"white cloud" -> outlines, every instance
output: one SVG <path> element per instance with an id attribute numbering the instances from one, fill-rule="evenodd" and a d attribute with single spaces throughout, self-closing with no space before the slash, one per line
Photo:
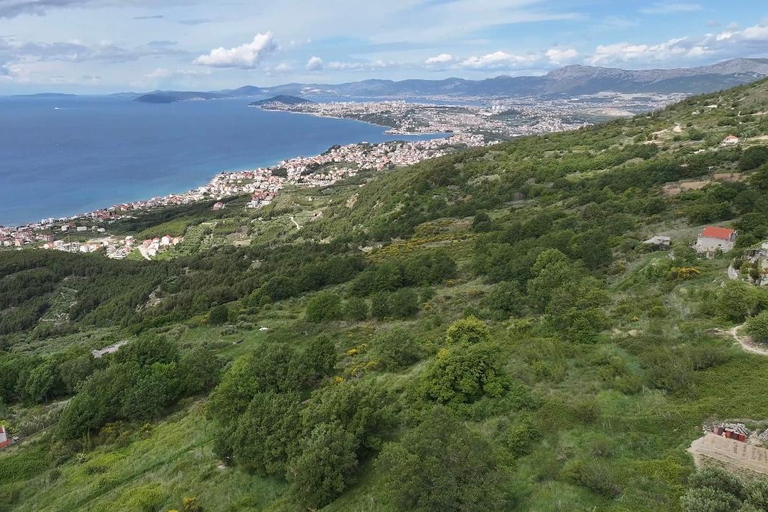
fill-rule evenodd
<path id="1" fill-rule="evenodd" d="M 312 56 L 308 61 L 306 65 L 306 69 L 310 71 L 318 71 L 323 69 L 324 65 L 323 61 L 320 57 Z"/>
<path id="2" fill-rule="evenodd" d="M 368 71 L 379 70 L 385 68 L 389 68 L 398 66 L 398 64 L 392 61 L 374 60 L 376 61 L 354 62 L 342 62 L 336 61 L 328 63 L 326 67 L 333 70 L 340 71 Z"/>
<path id="3" fill-rule="evenodd" d="M 594 65 L 617 65 L 629 63 L 648 64 L 661 63 L 667 61 L 690 59 L 694 60 L 706 57 L 710 59 L 724 59 L 765 54 L 768 50 L 768 21 L 739 31 L 735 28 L 718 33 L 672 39 L 656 44 L 636 44 L 625 42 L 609 45 L 599 45 L 589 61 Z"/>
<path id="4" fill-rule="evenodd" d="M 278 73 L 285 73 L 289 72 L 293 70 L 293 66 L 287 63 L 281 63 L 274 67 L 274 71 Z"/>
<path id="5" fill-rule="evenodd" d="M 702 9 L 701 5 L 696 3 L 674 2 L 658 2 L 647 8 L 639 10 L 642 14 L 669 14 L 698 11 Z"/>
<path id="6" fill-rule="evenodd" d="M 425 61 L 426 66 L 441 65 L 445 65 L 454 62 L 455 58 L 451 55 L 446 53 L 444 53 L 437 56 L 429 58 Z"/>
<path id="7" fill-rule="evenodd" d="M 690 52 L 692 48 L 683 45 L 684 39 L 673 39 L 659 44 L 651 45 L 642 44 L 620 43 L 609 45 L 601 45 L 597 47 L 594 54 L 591 59 L 591 64 L 598 65 L 624 63 L 634 61 L 654 61 L 667 60 L 673 57 L 684 57 Z M 699 54 L 703 51 L 699 49 Z"/>
<path id="8" fill-rule="evenodd" d="M 211 71 L 206 69 L 181 69 L 173 70 L 165 68 L 157 68 L 145 76 L 151 80 L 163 80 L 171 78 L 188 77 L 194 77 L 211 75 Z"/>
<path id="9" fill-rule="evenodd" d="M 255 68 L 260 63 L 264 56 L 276 52 L 279 48 L 272 32 L 267 32 L 263 34 L 257 34 L 251 43 L 244 44 L 240 46 L 229 49 L 221 47 L 213 50 L 207 55 L 203 55 L 194 60 L 194 64 L 213 67 L 233 67 L 247 69 Z"/>
<path id="10" fill-rule="evenodd" d="M 481 56 L 473 56 L 466 59 L 459 64 L 465 68 L 485 70 L 500 69 L 507 69 L 524 65 L 531 64 L 540 60 L 539 56 L 535 54 L 519 55 L 511 54 L 501 51 L 492 53 Z"/>
<path id="11" fill-rule="evenodd" d="M 545 54 L 549 61 L 554 64 L 559 65 L 566 63 L 571 62 L 578 57 L 579 53 L 575 49 L 569 48 L 552 48 L 547 50 Z"/>

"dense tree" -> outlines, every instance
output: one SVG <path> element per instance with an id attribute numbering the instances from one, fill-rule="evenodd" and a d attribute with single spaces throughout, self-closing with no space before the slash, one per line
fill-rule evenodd
<path id="1" fill-rule="evenodd" d="M 724 286 L 720 292 L 717 302 L 719 314 L 728 320 L 739 322 L 744 321 L 751 314 L 753 313 L 758 304 L 758 293 L 755 288 L 741 281 L 729 281 Z"/>
<path id="2" fill-rule="evenodd" d="M 208 324 L 215 326 L 226 324 L 229 319 L 229 311 L 226 305 L 218 305 L 210 310 L 208 317 Z"/>
<path id="3" fill-rule="evenodd" d="M 64 360 L 58 363 L 58 369 L 59 375 L 67 393 L 74 394 L 82 383 L 95 371 L 104 365 L 100 360 L 93 357 L 89 352 L 81 355 Z"/>
<path id="4" fill-rule="evenodd" d="M 512 281 L 506 281 L 497 284 L 492 288 L 487 297 L 485 302 L 489 308 L 505 315 L 514 315 L 522 312 L 524 304 L 524 297 L 520 289 L 519 283 Z"/>
<path id="5" fill-rule="evenodd" d="M 392 316 L 402 319 L 409 318 L 417 314 L 419 310 L 418 295 L 413 289 L 408 288 L 397 291 L 389 295 L 389 309 Z"/>
<path id="6" fill-rule="evenodd" d="M 740 170 L 745 171 L 756 169 L 766 163 L 768 163 L 768 148 L 761 146 L 755 146 L 747 149 L 743 152 L 739 160 L 738 165 Z"/>
<path id="7" fill-rule="evenodd" d="M 30 372 L 29 376 L 26 380 L 25 387 L 25 396 L 30 400 L 36 402 L 41 402 L 49 400 L 54 394 L 57 383 L 58 377 L 56 370 L 52 362 L 48 361 L 38 366 Z"/>
<path id="8" fill-rule="evenodd" d="M 358 443 L 355 437 L 337 424 L 322 423 L 316 426 L 302 442 L 300 448 L 300 455 L 292 460 L 289 465 L 288 474 L 292 482 L 294 494 L 301 504 L 311 509 L 317 509 L 330 503 L 347 488 L 356 472 L 358 464 L 356 453 Z"/>
<path id="9" fill-rule="evenodd" d="M 554 249 L 550 249 L 541 253 L 536 260 L 532 270 L 534 277 L 528 284 L 528 292 L 529 298 L 533 306 L 538 310 L 543 311 L 549 303 L 554 293 L 561 287 L 576 277 L 576 270 L 565 254 L 558 250 Z"/>
<path id="10" fill-rule="evenodd" d="M 377 463 L 385 473 L 385 490 L 399 510 L 422 512 L 442 511 L 469 512 L 484 510 L 503 510 L 506 499 L 503 481 L 504 475 L 502 467 L 491 445 L 479 435 L 468 430 L 448 410 L 437 408 L 430 412 L 419 426 L 405 434 L 400 443 L 388 443 Z"/>
<path id="11" fill-rule="evenodd" d="M 311 322 L 319 323 L 338 320 L 342 318 L 342 306 L 341 297 L 337 294 L 330 292 L 324 292 L 315 296 L 308 301 L 306 308 L 306 319 Z"/>
<path id="12" fill-rule="evenodd" d="M 301 414 L 305 435 L 309 435 L 316 425 L 324 423 L 337 423 L 354 436 L 362 447 L 372 449 L 378 448 L 391 420 L 388 395 L 377 387 L 374 381 L 367 380 L 346 382 L 338 385 L 322 388 L 314 392 Z"/>
<path id="13" fill-rule="evenodd" d="M 159 417 L 166 407 L 177 401 L 181 393 L 179 379 L 175 378 L 178 373 L 178 366 L 174 363 L 166 364 L 154 363 L 151 367 L 143 371 L 137 376 L 135 384 L 124 391 L 121 401 L 121 407 L 119 411 L 119 415 L 130 420 L 145 419 L 155 419 Z"/>
<path id="14" fill-rule="evenodd" d="M 499 354 L 490 346 L 486 344 L 475 344 L 473 345 L 461 345 L 441 350 L 425 372 L 423 376 L 423 387 L 425 396 L 429 399 L 445 404 L 471 403 L 485 396 L 500 397 L 508 386 L 508 380 L 501 366 Z"/>
<path id="15" fill-rule="evenodd" d="M 187 353 L 182 356 L 179 367 L 181 386 L 184 394 L 189 395 L 196 395 L 211 390 L 219 383 L 224 363 L 221 359 L 202 347 L 198 347 Z"/>
<path id="16" fill-rule="evenodd" d="M 301 355 L 303 377 L 311 380 L 315 380 L 332 374 L 334 370 L 337 360 L 336 346 L 333 340 L 327 336 L 320 336 L 310 340 Z"/>
<path id="17" fill-rule="evenodd" d="M 179 354 L 178 347 L 164 336 L 150 335 L 143 335 L 121 348 L 115 355 L 116 360 L 121 363 L 131 364 L 135 364 L 142 367 L 151 365 L 155 363 L 165 364 L 177 362 L 179 358 Z"/>
<path id="18" fill-rule="evenodd" d="M 285 470 L 285 465 L 291 455 L 297 448 L 301 433 L 301 425 L 299 419 L 299 413 L 301 406 L 301 396 L 296 393 L 279 394 L 272 392 L 264 392 L 255 395 L 245 412 L 237 421 L 237 426 L 232 439 L 232 452 L 236 463 L 245 469 L 261 474 L 282 474 Z"/>
<path id="19" fill-rule="evenodd" d="M 389 298 L 390 294 L 385 292 L 378 292 L 371 297 L 371 306 L 370 311 L 372 317 L 378 320 L 383 320 L 392 315 Z"/>
<path id="20" fill-rule="evenodd" d="M 476 232 L 489 232 L 492 228 L 492 222 L 490 216 L 485 212 L 478 212 L 474 217 L 472 224 L 472 230 Z"/>

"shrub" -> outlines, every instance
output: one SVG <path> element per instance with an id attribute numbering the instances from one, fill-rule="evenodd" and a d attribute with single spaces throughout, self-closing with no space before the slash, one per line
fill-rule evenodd
<path id="1" fill-rule="evenodd" d="M 323 292 L 310 299 L 306 307 L 306 321 L 318 323 L 338 320 L 342 318 L 342 305 L 340 296 L 331 292 Z"/>
<path id="2" fill-rule="evenodd" d="M 385 472 L 385 492 L 396 505 L 396 509 L 417 512 L 462 512 L 503 510 L 507 500 L 503 484 L 504 473 L 491 444 L 477 434 L 469 430 L 448 411 L 439 407 L 429 412 L 427 417 L 419 426 L 405 434 L 401 442 L 387 444 L 376 464 Z"/>
<path id="3" fill-rule="evenodd" d="M 471 316 L 454 322 L 448 329 L 446 333 L 446 340 L 450 343 L 454 344 L 463 343 L 475 344 L 484 342 L 489 340 L 490 336 L 490 332 L 486 324 L 474 316 Z"/>
<path id="4" fill-rule="evenodd" d="M 383 320 L 391 315 L 391 311 L 389 298 L 389 294 L 385 292 L 380 292 L 373 295 L 371 301 L 371 316 L 379 320 Z"/>
<path id="5" fill-rule="evenodd" d="M 418 297 L 417 293 L 411 289 L 402 289 L 391 294 L 389 298 L 389 305 L 391 315 L 397 318 L 408 318 L 417 314 L 419 310 Z"/>
<path id="6" fill-rule="evenodd" d="M 210 310 L 208 317 L 208 324 L 213 326 L 222 325 L 229 321 L 229 312 L 228 308 L 224 305 L 219 305 Z"/>
<path id="7" fill-rule="evenodd" d="M 352 297 L 346 301 L 344 308 L 344 315 L 347 320 L 356 321 L 363 321 L 368 318 L 369 308 L 365 299 L 357 297 Z"/>
<path id="8" fill-rule="evenodd" d="M 492 348 L 484 344 L 458 346 L 448 349 L 441 350 L 425 372 L 423 378 L 424 393 L 427 398 L 443 404 L 471 403 L 485 396 L 497 397 L 502 395 L 509 385 L 508 380 L 502 369 L 498 355 Z"/>
<path id="9" fill-rule="evenodd" d="M 614 482 L 614 478 L 613 474 L 606 464 L 597 460 L 574 459 L 568 462 L 563 470 L 563 476 L 572 483 L 586 488 L 595 493 L 610 498 L 616 498 L 621 494 L 621 490 Z"/>
<path id="10" fill-rule="evenodd" d="M 759 343 L 768 343 L 768 311 L 764 311 L 758 315 L 749 319 L 746 324 L 746 333 L 755 341 Z"/>
<path id="11" fill-rule="evenodd" d="M 419 345 L 413 337 L 406 331 L 400 329 L 396 329 L 377 336 L 374 342 L 374 350 L 377 358 L 386 369 L 395 370 L 405 368 L 415 363 L 419 360 L 421 353 Z"/>

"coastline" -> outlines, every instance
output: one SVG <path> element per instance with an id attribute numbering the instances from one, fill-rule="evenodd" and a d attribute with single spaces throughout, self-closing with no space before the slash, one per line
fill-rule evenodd
<path id="1" fill-rule="evenodd" d="M 43 248 L 65 250 L 69 252 L 93 252 L 76 243 L 74 251 L 69 245 L 58 244 L 57 233 L 106 233 L 109 224 L 125 218 L 134 217 L 136 213 L 166 207 L 185 205 L 204 201 L 217 202 L 237 196 L 250 195 L 252 199 L 245 208 L 256 209 L 271 203 L 284 186 L 291 185 L 310 187 L 330 186 L 339 180 L 367 170 L 379 171 L 390 168 L 412 165 L 426 159 L 439 157 L 453 151 L 456 146 L 475 147 L 490 145 L 481 135 L 455 134 L 450 137 L 412 141 L 393 141 L 377 143 L 363 143 L 333 146 L 321 154 L 307 157 L 294 157 L 270 166 L 253 169 L 218 172 L 206 184 L 182 193 L 174 193 L 142 200 L 123 203 L 67 217 L 44 219 L 40 221 L 9 227 L 0 226 L 0 248 L 32 246 L 43 243 Z M 314 171 L 322 167 L 325 171 L 318 175 Z"/>
<path id="2" fill-rule="evenodd" d="M 394 140 L 416 140 L 429 138 L 425 136 L 400 137 L 385 133 L 384 127 L 348 120 L 287 116 L 283 113 L 253 111 L 241 100 L 223 100 L 215 102 L 188 102 L 171 110 L 144 106 L 122 99 L 77 97 L 59 101 L 19 101 L 1 110 L 8 123 L 0 132 L 9 134 L 0 143 L 4 163 L 0 176 L 3 186 L 0 192 L 0 225 L 19 227 L 48 218 L 69 218 L 117 204 L 178 193 L 203 186 L 218 173 L 272 166 L 296 156 L 313 156 L 336 144 L 350 144 L 366 141 L 376 143 Z"/>
<path id="3" fill-rule="evenodd" d="M 353 121 L 376 127 L 386 128 L 385 134 L 393 135 L 412 136 L 438 136 L 442 135 L 449 136 L 458 132 L 444 131 L 410 132 L 401 130 L 388 125 L 378 124 L 373 122 L 350 117 L 327 115 L 321 113 L 309 112 L 304 112 L 271 108 L 266 108 L 262 106 L 248 104 L 249 108 L 256 108 L 268 112 L 277 112 L 326 119 L 331 119 Z"/>

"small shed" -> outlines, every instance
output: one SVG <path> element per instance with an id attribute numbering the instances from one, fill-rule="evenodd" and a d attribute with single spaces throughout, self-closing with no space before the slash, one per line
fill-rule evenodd
<path id="1" fill-rule="evenodd" d="M 671 237 L 667 236 L 660 235 L 656 235 L 651 238 L 643 242 L 643 244 L 652 246 L 660 248 L 667 247 L 671 247 Z"/>
<path id="2" fill-rule="evenodd" d="M 714 425 L 710 431 L 716 435 L 741 442 L 746 442 L 750 435 L 750 431 L 743 424 L 737 423 L 734 424 L 728 423 L 718 425 Z"/>

